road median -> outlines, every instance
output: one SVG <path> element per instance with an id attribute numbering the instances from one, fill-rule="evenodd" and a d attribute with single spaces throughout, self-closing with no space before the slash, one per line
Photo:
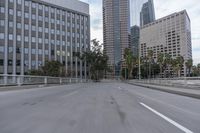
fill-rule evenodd
<path id="1" fill-rule="evenodd" d="M 163 86 L 159 85 L 147 84 L 142 83 L 128 82 L 130 84 L 138 86 L 147 88 L 155 90 L 157 90 L 169 93 L 176 94 L 189 97 L 193 98 L 200 99 L 200 90 L 192 89 L 181 88 L 175 87 Z"/>

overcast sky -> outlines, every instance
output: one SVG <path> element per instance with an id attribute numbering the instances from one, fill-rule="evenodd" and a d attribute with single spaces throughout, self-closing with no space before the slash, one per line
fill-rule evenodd
<path id="1" fill-rule="evenodd" d="M 191 20 L 192 39 L 192 43 L 193 53 L 194 64 L 200 63 L 200 1 L 198 0 L 154 0 L 155 9 L 156 19 L 163 17 L 172 13 L 180 11 L 186 9 L 188 13 Z M 102 42 L 103 41 L 103 37 L 102 12 L 102 0 L 80 0 L 90 4 L 91 25 L 91 39 L 92 39 L 96 38 Z M 141 4 L 148 0 L 132 0 L 130 1 L 131 9 L 131 25 L 139 24 L 139 13 L 141 9 Z"/>

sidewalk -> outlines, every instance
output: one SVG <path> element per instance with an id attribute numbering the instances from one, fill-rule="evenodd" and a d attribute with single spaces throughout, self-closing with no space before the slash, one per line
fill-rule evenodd
<path id="1" fill-rule="evenodd" d="M 183 88 L 174 87 L 164 86 L 157 85 L 147 84 L 138 83 L 130 82 L 126 82 L 133 85 L 144 87 L 147 88 L 161 91 L 170 93 L 175 94 L 176 94 L 189 97 L 200 99 L 200 90 L 188 88 L 189 89 Z"/>

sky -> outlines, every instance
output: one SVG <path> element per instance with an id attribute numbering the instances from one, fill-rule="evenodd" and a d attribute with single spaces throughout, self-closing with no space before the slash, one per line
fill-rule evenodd
<path id="1" fill-rule="evenodd" d="M 193 55 L 194 64 L 200 63 L 200 1 L 198 0 L 154 0 L 156 19 L 166 16 L 175 12 L 178 12 L 182 10 L 186 9 L 190 18 L 191 22 L 192 39 L 192 43 Z M 101 42 L 103 42 L 103 29 L 102 10 L 102 0 L 79 0 L 90 4 L 91 25 L 91 39 L 97 39 Z M 131 21 L 131 25 L 139 25 L 139 13 L 141 9 L 142 3 L 146 2 L 148 0 L 130 0 Z"/>

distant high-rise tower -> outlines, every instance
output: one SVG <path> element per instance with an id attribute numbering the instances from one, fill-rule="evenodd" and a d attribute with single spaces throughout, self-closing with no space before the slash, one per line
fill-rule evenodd
<path id="1" fill-rule="evenodd" d="M 155 16 L 154 5 L 153 0 L 148 0 L 148 2 L 144 3 L 142 7 L 142 9 L 140 13 L 140 25 L 141 27 L 154 21 L 155 20 Z"/>
<path id="2" fill-rule="evenodd" d="M 103 30 L 104 46 L 104 50 L 107 55 L 108 55 L 109 59 L 108 63 L 113 69 L 113 76 L 119 76 L 120 74 L 123 58 L 124 53 L 124 49 L 128 47 L 129 45 L 130 22 L 130 20 L 129 1 L 130 0 L 103 0 Z"/>
<path id="3" fill-rule="evenodd" d="M 140 32 L 140 27 L 136 25 L 134 26 L 132 26 L 131 29 L 131 40 L 130 47 L 133 53 L 133 56 L 138 57 L 139 55 L 139 46 Z"/>

